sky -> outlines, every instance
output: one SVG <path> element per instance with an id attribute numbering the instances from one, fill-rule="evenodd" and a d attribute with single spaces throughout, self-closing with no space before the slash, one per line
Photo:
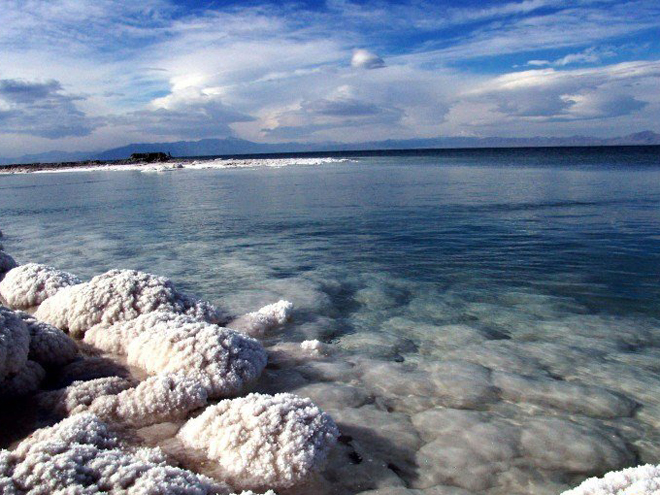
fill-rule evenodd
<path id="1" fill-rule="evenodd" d="M 450 136 L 495 136 L 514 137 L 588 135 L 606 137 L 647 130 L 660 131 L 660 0 L 402 0 L 398 1 L 304 0 L 294 2 L 157 0 L 0 0 L 0 157 L 54 150 L 100 150 L 131 143 L 234 137 L 260 142 L 346 142 Z"/>

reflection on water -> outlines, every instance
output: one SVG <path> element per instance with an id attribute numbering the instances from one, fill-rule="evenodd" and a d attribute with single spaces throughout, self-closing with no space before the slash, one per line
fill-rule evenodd
<path id="1" fill-rule="evenodd" d="M 295 303 L 294 321 L 270 339 L 272 363 L 259 387 L 269 391 L 291 390 L 310 397 L 331 413 L 346 436 L 320 481 L 322 493 L 354 493 L 392 485 L 430 490 L 424 493 L 559 493 L 588 476 L 643 462 L 660 462 L 657 428 L 660 424 L 660 172 L 659 150 L 614 149 L 607 152 L 485 152 L 406 156 L 359 157 L 356 161 L 274 169 L 188 170 L 159 174 L 132 172 L 95 172 L 0 177 L 0 209 L 5 248 L 19 261 L 45 262 L 87 278 L 114 267 L 133 268 L 169 276 L 181 287 L 239 314 L 283 298 Z M 315 338 L 331 344 L 332 354 L 312 357 L 289 343 Z"/>

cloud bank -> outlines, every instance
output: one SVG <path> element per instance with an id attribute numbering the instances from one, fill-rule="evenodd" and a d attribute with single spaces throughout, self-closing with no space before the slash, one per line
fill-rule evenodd
<path id="1" fill-rule="evenodd" d="M 660 103 L 652 88 L 660 83 L 657 69 L 660 59 L 654 36 L 660 26 L 660 6 L 652 0 L 599 1 L 527 0 L 459 7 L 447 2 L 405 1 L 393 4 L 378 0 L 356 3 L 346 0 L 332 0 L 314 8 L 296 3 L 264 3 L 193 9 L 168 0 L 149 0 L 138 5 L 122 0 L 31 0 L 24 2 L 9 0 L 3 6 L 4 21 L 0 29 L 3 65 L 0 71 L 0 156 L 52 150 L 54 141 L 61 150 L 108 148 L 130 142 L 235 136 L 256 141 L 284 141 L 294 138 L 309 141 L 356 141 L 448 135 L 486 135 L 497 129 L 499 135 L 565 135 L 584 131 L 577 122 L 590 121 L 590 134 L 607 136 L 625 130 L 659 129 Z"/>

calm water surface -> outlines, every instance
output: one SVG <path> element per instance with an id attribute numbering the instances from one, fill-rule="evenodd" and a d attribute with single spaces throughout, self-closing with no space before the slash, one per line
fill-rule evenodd
<path id="1" fill-rule="evenodd" d="M 660 462 L 656 428 L 660 423 L 660 190 L 660 148 L 641 148 L 472 151 L 355 157 L 349 161 L 312 166 L 215 170 L 185 170 L 156 174 L 136 172 L 85 172 L 0 176 L 0 221 L 5 249 L 20 262 L 45 262 L 87 278 L 115 267 L 138 269 L 168 276 L 180 286 L 238 314 L 285 297 L 296 305 L 295 320 L 270 343 L 317 338 L 333 345 L 355 366 L 352 377 L 322 379 L 326 382 L 349 383 L 369 397 L 351 408 L 398 416 L 398 424 L 408 423 L 418 442 L 391 460 L 366 438 L 362 448 L 392 464 L 391 474 L 405 485 L 420 488 L 456 486 L 479 493 L 558 493 L 590 475 L 642 462 Z M 462 424 L 469 418 L 498 431 L 510 431 L 513 453 L 490 458 L 464 437 L 455 459 L 483 457 L 482 465 L 462 464 L 443 472 L 440 453 L 451 441 L 437 434 L 439 424 Z M 482 366 L 497 397 L 462 402 L 462 396 L 480 385 L 469 382 L 444 387 L 463 370 L 446 373 L 447 362 Z M 383 381 L 417 381 L 427 375 L 431 389 L 402 391 Z M 340 404 L 322 404 L 350 428 L 357 424 Z M 358 485 L 336 490 L 353 493 L 370 488 L 367 478 L 383 475 L 364 471 Z M 532 391 L 558 383 L 597 388 L 551 390 L 540 398 Z M 460 414 L 436 424 L 423 415 L 431 410 Z M 476 483 L 451 473 L 463 469 L 484 473 Z M 505 381 L 520 376 L 543 382 L 527 388 Z M 600 397 L 604 389 L 632 407 L 620 407 Z M 542 438 L 549 431 L 565 440 L 540 440 L 542 448 L 528 438 Z M 341 476 L 331 470 L 325 478 L 339 487 Z M 543 452 L 555 448 L 559 460 L 543 458 Z M 601 406 L 592 410 L 578 404 L 592 399 Z M 363 371 L 384 363 L 382 375 Z M 574 454 L 571 441 L 588 453 Z M 600 455 L 588 450 L 605 444 Z M 423 402 L 436 390 L 436 401 Z"/>

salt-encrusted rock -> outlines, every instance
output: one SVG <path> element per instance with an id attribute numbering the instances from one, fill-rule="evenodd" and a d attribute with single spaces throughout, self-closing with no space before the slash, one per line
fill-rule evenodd
<path id="1" fill-rule="evenodd" d="M 0 381 L 4 380 L 8 375 L 18 373 L 26 364 L 28 357 L 30 336 L 28 328 L 25 322 L 21 319 L 19 315 L 5 307 L 0 306 Z"/>
<path id="2" fill-rule="evenodd" d="M 660 491 L 660 466 L 648 465 L 625 469 L 621 471 L 607 473 L 603 478 L 590 478 L 577 487 L 573 489 L 563 492 L 562 495 L 657 495 Z"/>
<path id="3" fill-rule="evenodd" d="M 120 321 L 126 321 L 157 310 L 189 315 L 198 319 L 216 323 L 226 318 L 222 313 L 207 302 L 199 301 L 177 291 L 170 280 L 146 273 L 130 270 L 113 270 L 92 278 L 89 282 L 64 288 L 43 302 L 34 315 L 38 319 L 50 323 L 61 329 L 66 330 L 75 337 L 82 337 L 87 329 L 95 325 L 108 326 Z"/>
<path id="4" fill-rule="evenodd" d="M 243 398 L 221 401 L 215 406 L 209 407 L 199 416 L 188 421 L 179 432 L 178 437 L 186 447 L 203 451 L 205 456 L 217 462 L 218 468 L 225 480 L 233 486 L 246 489 L 263 487 L 286 488 L 299 483 L 324 462 L 339 433 L 332 419 L 309 400 L 290 394 L 278 394 L 273 396 L 257 394 L 251 394 Z"/>
<path id="5" fill-rule="evenodd" d="M 129 364 L 142 368 L 149 374 L 166 373 L 184 373 L 200 381 L 208 392 L 209 397 L 227 397 L 239 393 L 249 384 L 257 379 L 266 365 L 267 355 L 261 344 L 254 339 L 235 331 L 197 320 L 190 316 L 159 311 L 144 315 L 130 321 L 117 324 L 103 330 L 93 329 L 85 337 L 85 342 L 105 350 L 125 353 Z"/>
<path id="6" fill-rule="evenodd" d="M 270 330 L 284 324 L 290 317 L 294 305 L 288 301 L 281 300 L 276 303 L 271 304 L 263 307 L 257 311 L 246 314 L 240 317 L 229 324 L 231 328 L 238 330 L 254 337 L 263 337 Z"/>
<path id="7" fill-rule="evenodd" d="M 45 371 L 39 364 L 33 361 L 27 361 L 23 367 L 17 372 L 6 376 L 5 380 L 0 383 L 0 396 L 9 397 L 18 397 L 31 394 L 38 390 L 41 383 L 45 376 Z"/>
<path id="8" fill-rule="evenodd" d="M 9 306 L 15 309 L 23 309 L 39 305 L 46 299 L 54 295 L 62 288 L 81 283 L 78 277 L 50 266 L 34 263 L 30 263 L 14 268 L 8 272 L 0 283 L 0 295 L 5 299 Z"/>
<path id="9" fill-rule="evenodd" d="M 38 390 L 41 383 L 45 376 L 45 371 L 39 364 L 33 361 L 27 361 L 25 365 L 18 372 L 8 375 L 0 384 L 0 397 L 19 397 L 31 394 Z"/>
<path id="10" fill-rule="evenodd" d="M 89 414 L 80 414 L 67 419 L 52 427 L 39 430 L 25 440 L 12 452 L 2 451 L 0 455 L 0 485 L 3 494 L 19 493 L 42 494 L 66 493 L 85 494 L 99 493 L 134 494 L 159 494 L 174 493 L 184 495 L 203 495 L 218 494 L 225 495 L 230 492 L 227 487 L 210 479 L 186 470 L 167 465 L 165 456 L 160 450 L 144 448 L 135 449 L 123 448 L 118 438 L 96 416 Z"/>
<path id="11" fill-rule="evenodd" d="M 18 310 L 17 314 L 26 323 L 30 335 L 29 352 L 29 359 L 37 362 L 43 366 L 63 366 L 73 361 L 78 356 L 78 348 L 74 340 L 57 328 L 49 324 L 37 320 L 29 314 Z"/>
<path id="12" fill-rule="evenodd" d="M 70 385 L 62 389 L 40 393 L 37 397 L 38 403 L 42 408 L 63 416 L 83 411 L 97 398 L 108 395 L 115 395 L 134 386 L 133 383 L 121 377 L 105 377 L 95 379 L 88 381 L 75 381 Z"/>
<path id="13" fill-rule="evenodd" d="M 108 395 L 100 397 L 92 402 L 89 410 L 105 420 L 132 426 L 140 427 L 183 418 L 192 411 L 206 405 L 208 395 L 206 389 L 198 379 L 181 374 L 161 374 L 144 380 L 136 387 L 125 390 L 116 395 Z"/>
<path id="14" fill-rule="evenodd" d="M 2 280 L 5 274 L 17 266 L 16 261 L 8 254 L 3 251 L 0 245 L 0 280 Z"/>
<path id="15" fill-rule="evenodd" d="M 87 381 L 107 377 L 118 377 L 129 378 L 130 374 L 126 367 L 107 358 L 97 356 L 95 357 L 85 357 L 79 356 L 77 359 L 63 367 L 59 372 L 55 381 L 54 386 L 60 388 L 68 386 L 77 381 Z"/>

